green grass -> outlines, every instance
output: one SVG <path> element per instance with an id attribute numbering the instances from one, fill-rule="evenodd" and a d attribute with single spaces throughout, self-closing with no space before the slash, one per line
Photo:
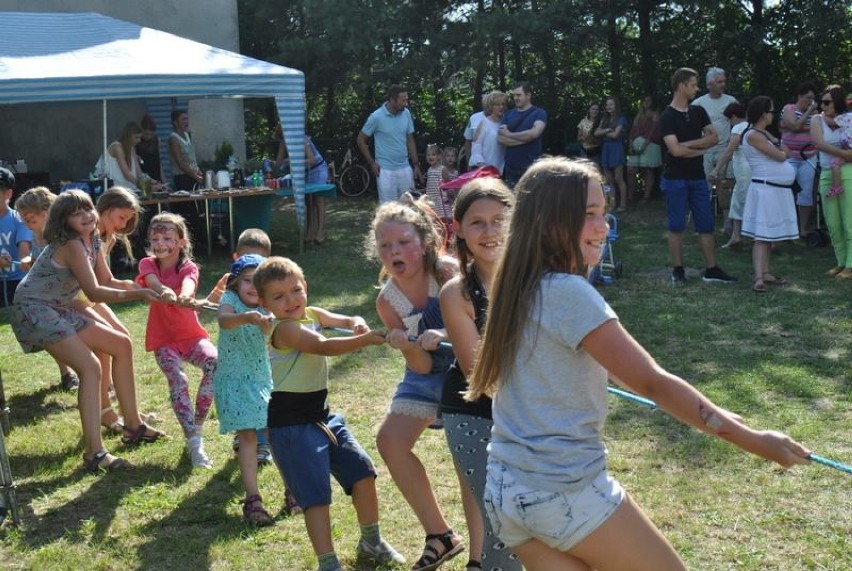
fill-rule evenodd
<path id="1" fill-rule="evenodd" d="M 0 548 L 3 569 L 185 570 L 313 569 L 317 567 L 300 518 L 279 518 L 274 527 L 256 531 L 242 524 L 238 500 L 243 496 L 229 436 L 220 436 L 213 416 L 204 431 L 215 470 L 192 470 L 170 405 L 163 376 L 142 345 L 147 308 L 137 303 L 114 307 L 138 342 L 135 358 L 140 406 L 165 418 L 162 428 L 173 435 L 169 441 L 125 451 L 116 436 L 105 439 L 108 446 L 139 466 L 130 473 L 90 476 L 80 470 L 82 449 L 75 397 L 56 389 L 57 369 L 47 354 L 22 355 L 4 315 L 0 319 L 0 362 L 14 428 L 6 440 L 24 522 L 20 529 L 5 529 Z M 792 283 L 759 296 L 750 290 L 750 254 L 719 252 L 719 263 L 741 281 L 733 286 L 703 285 L 696 278 L 701 262 L 694 236 L 686 235 L 685 257 L 691 282 L 682 289 L 668 284 L 666 238 L 660 200 L 621 216 L 621 238 L 613 245 L 616 258 L 624 264 L 624 277 L 601 291 L 636 338 L 667 368 L 689 380 L 721 405 L 738 412 L 756 427 L 785 430 L 821 455 L 852 463 L 851 284 L 826 278 L 822 273 L 834 264 L 830 251 L 786 243 L 774 256 L 774 270 Z M 695 570 L 852 570 L 852 477 L 814 464 L 786 472 L 679 424 L 665 415 L 613 397 L 606 435 L 611 470 Z M 380 326 L 374 310 L 376 265 L 364 258 L 361 245 L 371 217 L 371 201 L 341 200 L 330 202 L 328 243 L 299 256 L 292 205 L 274 212 L 273 253 L 294 257 L 306 270 L 311 304 L 365 316 L 372 325 Z M 374 437 L 403 367 L 399 355 L 385 346 L 332 360 L 330 400 L 380 466 L 379 490 L 384 535 L 412 562 L 419 554 L 423 536 L 415 517 L 391 481 L 375 449 Z M 453 526 L 464 533 L 464 520 L 443 433 L 430 430 L 416 447 L 432 476 L 440 502 Z M 336 490 L 332 510 L 334 538 L 344 565 L 353 569 L 357 524 L 349 499 Z M 284 500 L 280 478 L 272 466 L 260 472 L 260 488 L 274 516 Z M 204 292 L 228 266 L 225 252 L 201 261 Z M 202 317 L 214 339 L 218 330 L 212 315 Z M 463 570 L 466 557 L 459 557 L 444 569 Z"/>

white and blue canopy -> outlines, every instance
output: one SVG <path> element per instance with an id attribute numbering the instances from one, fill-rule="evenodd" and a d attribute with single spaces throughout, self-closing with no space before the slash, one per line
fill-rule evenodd
<path id="1" fill-rule="evenodd" d="M 133 99 L 144 99 L 167 137 L 169 121 L 162 119 L 175 103 L 197 98 L 220 97 L 274 97 L 290 156 L 299 225 L 304 229 L 305 131 L 305 75 L 300 71 L 258 60 L 160 31 L 95 13 L 50 13 L 0 12 L 2 39 L 0 43 L 0 104 Z"/>

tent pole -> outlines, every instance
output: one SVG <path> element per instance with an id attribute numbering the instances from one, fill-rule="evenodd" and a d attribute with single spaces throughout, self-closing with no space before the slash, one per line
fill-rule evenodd
<path id="1" fill-rule="evenodd" d="M 107 101 L 108 100 L 104 99 L 102 105 L 102 109 L 103 141 L 103 149 L 104 165 L 106 165 L 107 155 L 108 142 L 107 137 Z"/>

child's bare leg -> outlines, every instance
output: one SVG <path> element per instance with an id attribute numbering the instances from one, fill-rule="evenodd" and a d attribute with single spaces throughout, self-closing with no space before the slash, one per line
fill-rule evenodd
<path id="1" fill-rule="evenodd" d="M 47 351 L 59 362 L 67 363 L 80 376 L 80 386 L 78 392 L 78 402 L 87 459 L 104 448 L 99 428 L 100 404 L 98 389 L 100 374 L 100 365 L 89 347 L 88 341 L 92 339 L 98 339 L 102 336 L 102 332 L 96 330 L 98 324 L 93 324 L 81 330 L 78 334 L 46 347 Z"/>
<path id="2" fill-rule="evenodd" d="M 686 567 L 672 546 L 628 495 L 623 502 L 605 522 L 573 548 L 569 550 L 570 554 L 596 569 L 631 569 L 635 571 L 686 571 Z M 515 549 L 526 567 L 527 563 L 521 554 L 520 549 Z M 612 549 L 615 544 L 619 549 Z"/>
<path id="3" fill-rule="evenodd" d="M 423 465 L 419 459 L 413 452 L 413 447 L 422 433 L 432 420 L 391 413 L 386 416 L 377 436 L 377 447 L 391 474 L 394 481 L 408 503 L 411 506 L 427 534 L 442 534 L 450 528 L 439 507 L 433 488 Z"/>
<path id="4" fill-rule="evenodd" d="M 533 539 L 513 548 L 514 553 L 516 553 L 527 571 L 594 571 L 591 567 L 575 557 L 566 552 L 555 549 L 535 539 Z"/>
<path id="5" fill-rule="evenodd" d="M 356 512 L 358 521 L 360 525 L 376 524 L 379 520 L 379 507 L 374 476 L 369 476 L 355 483 L 352 488 L 352 502 Z"/>
<path id="6" fill-rule="evenodd" d="M 314 552 L 317 556 L 335 551 L 334 550 L 331 533 L 329 505 L 318 505 L 307 508 L 304 513 L 306 527 Z"/>
<path id="7" fill-rule="evenodd" d="M 237 432 L 239 443 L 238 461 L 240 466 L 242 482 L 246 491 L 246 496 L 259 495 L 257 480 L 257 435 L 254 429 L 248 430 L 241 430 Z"/>
<path id="8" fill-rule="evenodd" d="M 117 331 L 131 337 L 130 332 L 115 314 L 108 305 L 101 303 L 96 303 L 91 309 L 94 314 L 102 321 Z M 105 408 L 109 403 L 109 390 L 114 387 L 113 370 L 109 355 L 99 356 L 102 367 L 101 387 L 102 405 Z"/>
<path id="9" fill-rule="evenodd" d="M 138 410 L 135 379 L 133 367 L 133 350 L 131 338 L 113 329 L 108 329 L 111 341 L 110 345 L 93 348 L 98 351 L 111 355 L 112 367 L 112 376 L 116 394 L 122 414 L 125 420 L 125 425 L 130 431 L 138 428 L 142 423 Z"/>

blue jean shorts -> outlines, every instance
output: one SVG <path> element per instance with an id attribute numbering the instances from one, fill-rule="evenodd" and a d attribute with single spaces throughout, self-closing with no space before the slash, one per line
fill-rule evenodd
<path id="1" fill-rule="evenodd" d="M 330 414 L 325 424 L 337 442 L 333 442 L 325 430 L 316 424 L 302 424 L 268 429 L 273 458 L 282 476 L 298 503 L 304 508 L 331 504 L 332 495 L 330 477 L 334 476 L 347 495 L 351 495 L 352 487 L 366 477 L 376 478 L 376 472 L 371 459 L 345 425 L 345 419 L 339 414 Z"/>
<path id="2" fill-rule="evenodd" d="M 662 177 L 660 183 L 661 189 L 666 198 L 666 204 L 668 220 L 668 231 L 681 234 L 686 228 L 687 208 L 692 212 L 695 231 L 700 234 L 714 233 L 714 224 L 710 192 L 706 179 L 669 179 Z"/>
<path id="3" fill-rule="evenodd" d="M 538 489 L 525 484 L 523 474 L 516 474 L 497 462 L 489 461 L 484 501 L 486 513 L 494 531 L 503 542 L 512 549 L 532 539 L 536 539 L 555 549 L 568 551 L 588 536 L 613 514 L 625 497 L 625 491 L 604 469 L 585 486 L 577 490 L 558 492 Z"/>

